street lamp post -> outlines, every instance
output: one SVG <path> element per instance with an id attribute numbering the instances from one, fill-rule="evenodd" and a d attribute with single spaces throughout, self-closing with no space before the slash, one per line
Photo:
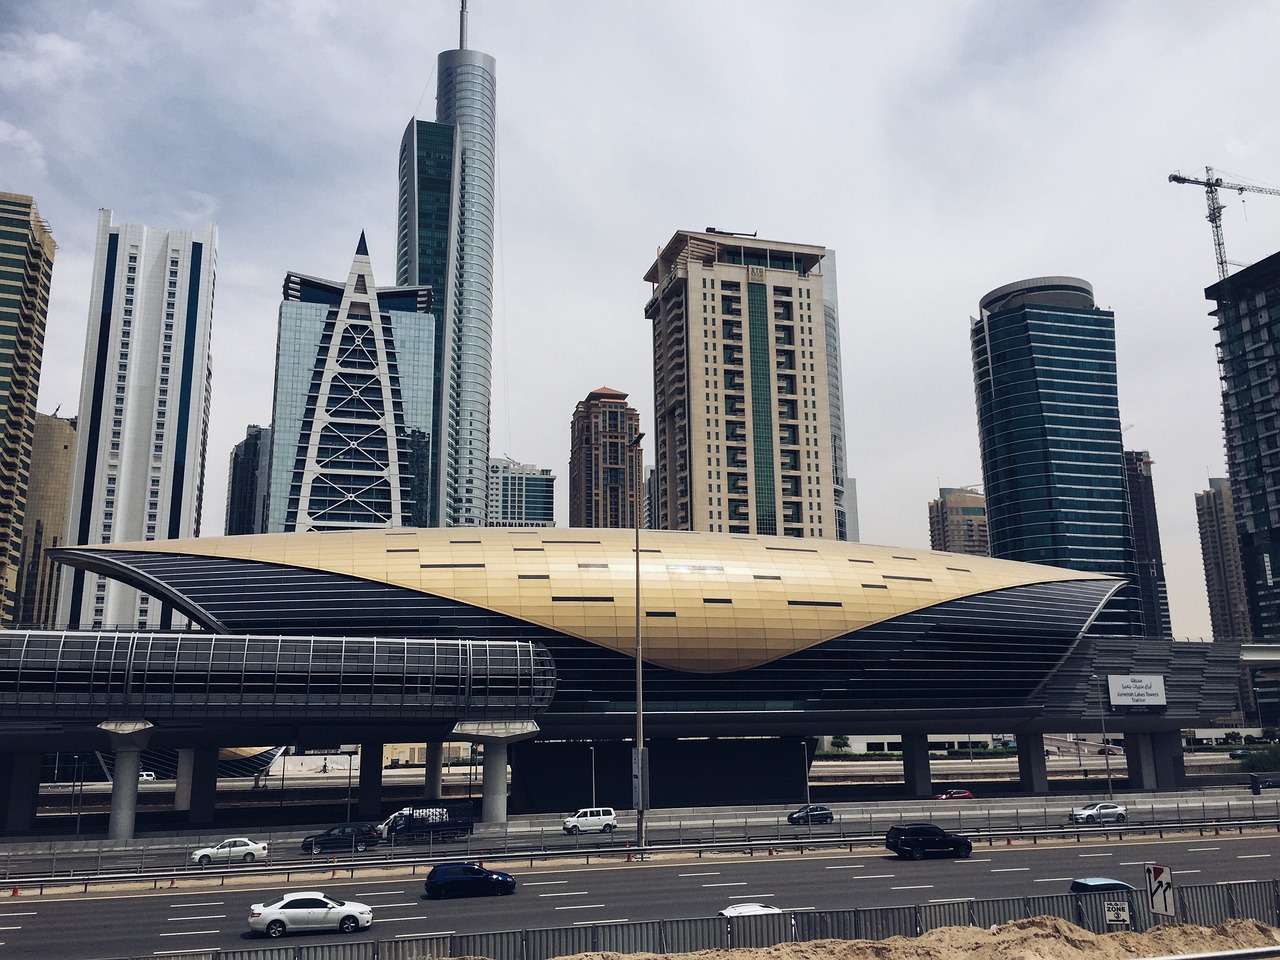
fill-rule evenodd
<path id="1" fill-rule="evenodd" d="M 1110 749 L 1107 739 L 1105 720 L 1105 710 L 1102 677 L 1095 674 L 1090 679 L 1097 682 L 1099 697 L 1099 710 L 1102 739 L 1102 750 L 1106 767 L 1107 787 L 1107 795 L 1109 800 L 1113 800 L 1112 778 L 1110 758 Z"/>
<path id="2" fill-rule="evenodd" d="M 591 788 L 591 805 L 594 809 L 596 805 L 596 776 L 595 753 L 595 748 L 593 745 L 588 747 L 590 752 Z"/>
<path id="3" fill-rule="evenodd" d="M 805 791 L 805 802 L 806 806 L 811 805 L 811 791 L 809 773 L 809 760 L 806 743 L 803 739 L 799 742 L 802 748 L 802 773 L 804 781 Z"/>
<path id="4" fill-rule="evenodd" d="M 643 716 L 643 669 L 642 648 L 640 558 L 641 496 L 639 460 L 641 442 L 645 434 L 639 431 L 627 446 L 635 452 L 631 462 L 635 469 L 633 479 L 634 499 L 633 503 L 635 538 L 635 646 L 636 688 L 635 777 L 637 821 L 636 819 L 636 846 L 642 851 L 646 844 L 645 823 L 646 793 L 648 785 L 646 775 Z"/>

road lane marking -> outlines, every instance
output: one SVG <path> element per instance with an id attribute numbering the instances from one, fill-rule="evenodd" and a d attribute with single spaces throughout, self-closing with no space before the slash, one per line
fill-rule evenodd
<path id="1" fill-rule="evenodd" d="M 355 896 L 364 897 L 385 896 L 394 895 L 401 895 L 406 892 L 403 890 L 390 890 L 388 891 L 375 891 L 359 892 L 355 894 Z"/>
<path id="2" fill-rule="evenodd" d="M 825 867 L 825 869 L 832 870 L 864 868 L 866 864 L 848 864 L 844 865 L 829 865 Z"/>
<path id="3" fill-rule="evenodd" d="M 1045 878 L 1033 879 L 1033 882 L 1062 882 L 1071 880 L 1071 877 L 1051 877 L 1049 878 Z"/>
<path id="4" fill-rule="evenodd" d="M 913 886 L 894 886 L 889 889 L 893 890 L 905 890 L 928 889 L 932 889 L 934 885 L 917 885 Z"/>
<path id="5" fill-rule="evenodd" d="M 620 918 L 616 919 L 583 921 L 577 921 L 573 922 L 573 925 L 588 925 L 616 923 L 625 923 L 632 922 L 627 918 Z"/>
<path id="6" fill-rule="evenodd" d="M 730 895 L 730 899 L 741 899 L 747 897 L 754 899 L 760 899 L 771 898 L 775 896 L 775 894 L 754 894 L 746 893 L 748 894 Z"/>
<path id="7" fill-rule="evenodd" d="M 970 858 L 960 862 L 975 863 L 988 863 L 992 862 L 992 858 Z"/>
<path id="8" fill-rule="evenodd" d="M 1021 867 L 1017 868 L 992 868 L 991 872 L 1029 872 L 1031 868 L 1029 867 Z"/>
<path id="9" fill-rule="evenodd" d="M 688 877 L 711 876 L 716 876 L 720 875 L 720 871 L 714 871 L 712 872 L 684 873 L 678 874 L 678 877 Z M 568 881 L 560 881 L 564 883 Z"/>
<path id="10" fill-rule="evenodd" d="M 523 884 L 524 887 L 547 885 L 560 885 L 567 884 L 568 880 L 552 880 L 548 881 L 528 881 Z"/>
<path id="11" fill-rule="evenodd" d="M 0 919 L 7 919 L 12 917 L 29 916 L 37 916 L 37 911 L 29 911 L 27 912 L 0 912 Z"/>
<path id="12" fill-rule="evenodd" d="M 198 920 L 213 919 L 225 919 L 228 915 L 202 915 L 200 916 L 182 917 L 166 918 L 168 922 L 182 922 Z"/>
<path id="13" fill-rule="evenodd" d="M 1202 871 L 1198 869 L 1180 869 L 1177 871 L 1180 876 L 1187 874 L 1199 873 Z"/>
<path id="14" fill-rule="evenodd" d="M 931 903 L 937 903 L 941 904 L 950 903 L 973 902 L 976 898 L 968 897 L 970 898 L 931 899 L 926 902 Z"/>
<path id="15" fill-rule="evenodd" d="M 1211 846 L 1207 847 L 1192 847 L 1186 848 L 1186 852 L 1201 852 L 1216 851 L 1221 848 L 1218 846 Z"/>
<path id="16" fill-rule="evenodd" d="M 591 909 L 596 908 L 602 908 L 606 905 L 601 903 L 602 904 L 593 904 L 571 905 L 561 906 L 553 908 L 556 910 Z"/>
<path id="17" fill-rule="evenodd" d="M 19 926 L 0 926 L 0 930 L 6 931 L 21 930 L 23 926 L 17 925 Z"/>
<path id="18" fill-rule="evenodd" d="M 1146 860 L 1141 861 L 1133 861 L 1121 862 L 1117 865 L 1122 866 L 1144 866 L 1152 861 Z"/>
<path id="19" fill-rule="evenodd" d="M 446 930 L 442 931 L 436 931 L 425 933 L 401 934 L 396 936 L 395 938 L 435 936 L 451 935 L 457 932 L 454 930 Z"/>
<path id="20" fill-rule="evenodd" d="M 160 933 L 159 935 L 163 937 L 192 936 L 199 935 L 216 935 L 221 932 L 218 930 L 202 930 L 200 931 L 192 931 L 176 932 Z"/>
<path id="21" fill-rule="evenodd" d="M 1269 858 L 1273 855 L 1269 854 L 1253 854 L 1251 855 L 1238 855 L 1236 859 L 1246 859 Z"/>
<path id="22" fill-rule="evenodd" d="M 729 882 L 707 883 L 701 884 L 705 888 L 723 887 L 736 886 L 744 886 L 749 883 L 745 881 L 741 881 L 737 882 Z"/>
<path id="23" fill-rule="evenodd" d="M 171 908 L 199 907 L 216 906 L 221 906 L 226 903 L 223 901 L 211 901 L 207 902 L 197 902 L 189 903 L 185 902 L 173 903 L 169 904 Z"/>
<path id="24" fill-rule="evenodd" d="M 852 879 L 872 879 L 893 878 L 897 875 L 887 874 L 880 874 L 874 875 L 857 875 L 849 878 Z"/>
<path id="25" fill-rule="evenodd" d="M 556 897 L 579 896 L 588 895 L 589 891 L 569 891 L 567 892 L 558 892 L 542 893 L 537 896 L 541 897 Z"/>
<path id="26" fill-rule="evenodd" d="M 377 904 L 379 910 L 393 908 L 414 906 L 418 905 L 418 902 L 403 902 L 405 903 Z"/>
<path id="27" fill-rule="evenodd" d="M 1086 858 L 1109 857 L 1113 856 L 1115 854 L 1108 852 L 1103 853 L 1086 853 L 1078 854 L 1078 858 Z"/>

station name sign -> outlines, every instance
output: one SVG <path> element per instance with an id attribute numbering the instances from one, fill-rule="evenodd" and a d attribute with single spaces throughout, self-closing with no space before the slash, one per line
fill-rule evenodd
<path id="1" fill-rule="evenodd" d="M 1111 707 L 1143 708 L 1160 707 L 1168 706 L 1163 675 L 1107 675 L 1107 682 Z"/>

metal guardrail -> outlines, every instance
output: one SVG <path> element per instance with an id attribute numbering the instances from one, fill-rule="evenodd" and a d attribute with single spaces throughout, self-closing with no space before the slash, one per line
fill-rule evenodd
<path id="1" fill-rule="evenodd" d="M 157 889 L 176 886 L 178 880 L 217 879 L 220 886 L 229 878 L 256 875 L 282 876 L 287 884 L 296 876 L 315 877 L 329 872 L 329 879 L 354 878 L 357 872 L 407 870 L 413 875 L 440 862 L 464 860 L 528 860 L 529 864 L 567 859 L 602 860 L 645 860 L 659 854 L 683 853 L 690 854 L 741 852 L 749 856 L 773 854 L 778 851 L 836 849 L 883 845 L 883 835 L 875 834 L 778 838 L 772 836 L 752 837 L 673 844 L 654 844 L 641 848 L 613 843 L 602 846 L 520 849 L 470 847 L 441 854 L 433 850 L 424 855 L 401 856 L 372 853 L 361 856 L 349 855 L 278 861 L 269 858 L 249 865 L 218 867 L 194 867 L 52 875 L 16 875 L 7 870 L 0 873 L 0 881 L 19 895 L 24 888 L 42 895 L 49 889 L 89 891 L 91 886 L 135 883 Z M 1035 827 L 989 831 L 967 831 L 963 834 L 976 844 L 1029 839 L 1034 845 L 1043 840 L 1072 840 L 1080 843 L 1084 838 L 1155 834 L 1162 837 L 1167 833 L 1195 830 L 1202 836 L 1231 829 L 1243 833 L 1246 828 L 1273 828 L 1280 833 L 1280 817 L 1223 821 L 1103 824 Z"/>

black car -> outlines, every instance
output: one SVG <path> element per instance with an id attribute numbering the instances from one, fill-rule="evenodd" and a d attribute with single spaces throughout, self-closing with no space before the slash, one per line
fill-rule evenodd
<path id="1" fill-rule="evenodd" d="M 435 899 L 439 898 L 495 895 L 499 896 L 512 894 L 516 887 L 516 880 L 511 874 L 488 870 L 482 866 L 471 863 L 445 863 L 433 866 L 424 883 L 424 893 L 427 898 Z"/>
<path id="2" fill-rule="evenodd" d="M 797 825 L 810 824 L 831 824 L 834 820 L 833 812 L 826 806 L 815 804 L 808 804 L 786 815 L 789 824 Z"/>
<path id="3" fill-rule="evenodd" d="M 317 853 L 327 850 L 362 852 L 378 844 L 381 838 L 377 825 L 369 823 L 356 823 L 336 826 L 319 834 L 305 837 L 300 847 L 304 852 Z"/>
<path id="4" fill-rule="evenodd" d="M 963 858 L 969 857 L 972 850 L 972 843 L 965 837 L 947 833 L 933 823 L 905 823 L 892 826 L 885 835 L 885 846 L 899 857 L 919 860 L 929 855 L 945 854 Z"/>

